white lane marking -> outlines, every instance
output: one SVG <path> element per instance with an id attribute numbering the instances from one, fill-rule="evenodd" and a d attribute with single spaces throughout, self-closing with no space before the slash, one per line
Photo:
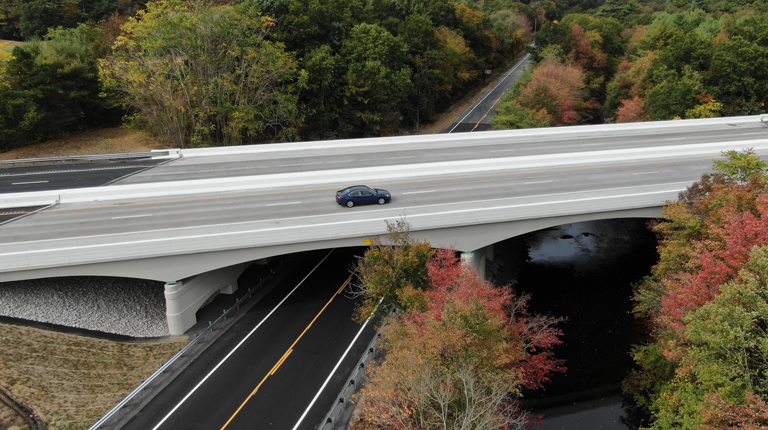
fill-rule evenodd
<path id="1" fill-rule="evenodd" d="M 204 378 L 163 418 L 153 429 L 154 430 L 158 429 L 192 394 L 230 357 L 254 332 L 266 321 L 303 283 L 330 255 L 333 251 L 333 248 L 293 289 L 241 340 Z"/>
<path id="2" fill-rule="evenodd" d="M 319 390 L 293 428 L 293 430 L 297 430 L 300 425 L 329 382 L 332 377 L 339 367 L 367 325 L 370 321 L 372 317 L 372 314 L 364 323 L 335 366 L 332 370 Z M 383 300 L 383 297 L 374 310 L 380 305 Z"/>
<path id="3" fill-rule="evenodd" d="M 603 143 L 591 143 L 587 144 L 582 144 L 579 146 L 600 146 L 605 144 Z"/>
<path id="4" fill-rule="evenodd" d="M 669 138 L 665 139 L 666 141 L 681 140 L 685 140 L 689 138 L 686 137 L 682 137 L 678 138 Z"/>
<path id="5" fill-rule="evenodd" d="M 35 184 L 44 183 L 48 183 L 49 181 L 45 180 L 47 181 L 36 181 L 22 182 L 12 183 L 12 185 L 18 185 Z"/>
<path id="6" fill-rule="evenodd" d="M 284 167 L 301 166 L 312 165 L 325 164 L 327 163 L 321 162 L 314 162 L 312 163 L 300 163 L 288 164 L 278 165 L 278 167 Z"/>
<path id="7" fill-rule="evenodd" d="M 515 149 L 505 149 L 501 150 L 493 150 L 489 151 L 490 153 L 501 152 L 509 152 L 517 150 Z"/>
<path id="8" fill-rule="evenodd" d="M 40 171 L 20 173 L 6 173 L 0 174 L 0 176 L 5 177 L 24 176 L 28 176 L 46 174 L 51 174 L 74 173 L 81 172 L 100 171 L 104 170 L 127 169 L 140 169 L 148 166 L 117 166 L 113 167 L 107 167 L 88 169 L 80 169 L 58 170 Z"/>
<path id="9" fill-rule="evenodd" d="M 538 181 L 528 182 L 524 182 L 524 185 L 531 184 L 547 183 L 554 182 L 553 180 L 548 180 L 546 181 Z"/>
<path id="10" fill-rule="evenodd" d="M 175 172 L 171 172 L 159 173 L 155 173 L 152 175 L 158 175 L 156 176 L 163 175 L 172 175 L 176 174 L 189 173 L 189 171 L 179 171 Z"/>
<path id="11" fill-rule="evenodd" d="M 5 246 L 16 245 L 26 245 L 49 242 L 70 242 L 74 239 L 89 239 L 122 236 L 134 236 L 138 233 L 164 233 L 177 231 L 251 224 L 258 223 L 271 223 L 277 221 L 315 220 L 319 215 L 331 215 L 332 212 L 316 215 L 279 218 L 251 221 L 246 221 L 183 227 L 178 227 L 127 233 L 114 233 L 85 236 L 51 239 L 44 239 L 19 242 L 1 243 Z M 652 184 L 640 187 L 654 186 L 659 187 L 678 186 L 681 191 L 690 186 L 697 179 L 693 179 L 683 182 Z M 517 197 L 502 197 L 500 198 L 468 201 L 460 203 L 474 206 L 478 204 L 507 201 L 517 199 Z M 435 204 L 403 207 L 398 208 L 404 210 L 420 208 L 433 208 L 454 205 L 457 203 L 439 203 Z M 543 197 L 572 196 L 571 192 L 523 196 L 527 199 L 531 199 Z M 627 186 L 593 190 L 589 192 L 604 192 L 622 190 L 630 190 L 638 188 L 638 186 Z M 501 206 L 500 208 L 523 207 L 556 203 L 561 203 L 562 201 L 556 202 L 547 202 Z M 671 190 L 664 190 L 622 195 L 617 197 L 640 195 L 651 195 L 667 192 Z M 98 247 L 103 245 L 87 245 L 81 246 L 58 248 L 58 250 L 64 250 Z M 572 201 L 580 201 L 597 200 L 609 198 L 614 198 L 618 196 L 608 196 L 568 200 Z M 142 240 L 122 243 L 145 243 L 168 240 L 167 238 Z M 439 215 L 463 212 L 465 210 L 454 210 L 454 211 L 424 214 L 423 215 Z M 21 253 L 41 253 L 54 251 L 50 249 L 46 250 L 37 249 L 28 251 L 21 251 Z M 338 221 L 340 222 L 323 223 L 318 225 L 331 225 L 342 224 L 356 221 Z M 182 237 L 190 238 L 211 236 L 208 233 Z M 389 211 L 389 208 L 377 208 L 367 212 Z M 264 229 L 235 232 L 239 234 L 260 231 Z M 0 253 L 0 256 L 13 255 L 20 252 L 11 252 L 9 253 Z M 112 242 L 103 246 L 110 246 L 116 244 Z M 414 218 L 422 215 L 411 215 Z M 385 217 L 379 220 L 385 220 L 390 219 Z M 337 213 L 337 217 L 345 215 Z M 380 219 L 372 219 L 376 222 Z M 229 233 L 220 233 L 224 235 Z M 469 209 L 465 211 L 473 211 Z"/>
<path id="12" fill-rule="evenodd" d="M 288 205 L 299 204 L 302 202 L 286 202 L 284 203 L 278 203 L 270 204 L 266 204 L 266 206 L 273 206 Z"/>
<path id="13" fill-rule="evenodd" d="M 115 217 L 111 218 L 112 220 L 119 219 L 135 218 L 144 217 L 149 217 L 153 215 L 151 214 L 144 214 L 140 215 L 136 215 L 126 216 Z"/>
<path id="14" fill-rule="evenodd" d="M 752 132 L 750 133 L 741 133 L 741 135 L 757 135 L 764 134 L 766 133 L 758 132 Z"/>
<path id="15" fill-rule="evenodd" d="M 507 79 L 523 62 L 529 58 L 531 54 L 527 53 L 515 66 L 505 73 L 505 75 L 500 79 L 498 83 L 493 86 L 479 101 L 474 104 L 471 108 L 456 124 L 448 133 L 449 134 L 453 132 L 469 115 L 471 115 L 478 106 L 499 86 L 503 84 Z"/>
<path id="16" fill-rule="evenodd" d="M 435 190 L 429 190 L 427 191 L 422 191 L 404 192 L 400 194 L 402 195 L 413 194 L 430 193 L 435 192 Z"/>
<path id="17" fill-rule="evenodd" d="M 401 159 L 405 159 L 416 158 L 416 156 L 403 156 L 399 157 L 392 157 L 386 158 L 389 160 Z"/>
<path id="18" fill-rule="evenodd" d="M 652 174 L 656 174 L 660 172 L 656 171 L 653 171 L 655 172 L 643 172 L 633 173 L 633 175 L 639 175 Z"/>

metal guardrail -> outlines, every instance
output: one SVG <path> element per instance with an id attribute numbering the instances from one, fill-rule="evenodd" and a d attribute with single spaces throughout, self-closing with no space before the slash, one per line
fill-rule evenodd
<path id="1" fill-rule="evenodd" d="M 318 430 L 324 430 L 328 429 L 335 430 L 337 426 L 343 424 L 340 419 L 349 405 L 351 397 L 361 388 L 366 368 L 371 360 L 378 357 L 381 351 L 380 346 L 382 335 L 380 330 L 370 343 L 365 353 L 359 363 L 355 368 L 352 373 L 347 384 L 342 389 L 338 396 L 336 402 L 318 428 Z"/>
<path id="2" fill-rule="evenodd" d="M 154 373 L 149 378 L 145 380 L 127 396 L 120 401 L 115 407 L 97 421 L 89 430 L 96 430 L 115 414 L 139 393 L 158 377 L 166 370 L 190 348 L 198 343 L 202 337 L 211 332 L 216 324 L 223 320 L 226 320 L 228 314 L 236 309 L 245 301 L 251 297 L 253 293 L 257 291 L 289 262 L 294 258 L 292 254 L 285 259 L 281 261 L 278 267 L 270 270 L 270 272 L 265 278 L 261 279 L 255 287 L 249 288 L 247 293 L 244 296 L 237 299 L 235 304 L 225 311 L 203 331 L 195 336 L 189 343 L 176 354 L 167 361 Z"/>
<path id="3" fill-rule="evenodd" d="M 140 159 L 151 158 L 161 156 L 167 156 L 171 153 L 168 151 L 157 151 L 153 152 L 147 152 L 129 153 L 113 154 L 85 155 L 54 157 L 40 158 L 5 160 L 0 160 L 0 165 L 5 164 L 15 165 L 16 164 L 24 164 L 50 162 L 67 161 L 88 161 L 107 160 L 130 159 Z"/>

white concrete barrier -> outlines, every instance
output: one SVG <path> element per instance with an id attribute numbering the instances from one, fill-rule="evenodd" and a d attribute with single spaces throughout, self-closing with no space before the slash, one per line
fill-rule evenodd
<path id="1" fill-rule="evenodd" d="M 239 146 L 204 148 L 192 148 L 180 150 L 180 157 L 200 157 L 245 154 L 254 154 L 287 151 L 300 151 L 312 149 L 347 148 L 352 148 L 401 145 L 406 146 L 416 143 L 447 142 L 460 140 L 467 141 L 481 141 L 491 137 L 506 136 L 512 139 L 541 136 L 546 137 L 598 132 L 605 133 L 638 130 L 700 128 L 725 124 L 743 124 L 756 123 L 760 122 L 760 116 L 745 116 L 682 120 L 656 121 L 631 123 L 569 126 L 512 130 L 488 131 L 481 133 L 436 134 L 373 138 L 299 142 L 288 142 L 276 144 L 245 145 Z"/>

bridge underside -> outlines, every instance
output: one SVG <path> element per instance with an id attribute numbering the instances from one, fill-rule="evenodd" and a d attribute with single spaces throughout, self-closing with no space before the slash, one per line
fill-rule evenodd
<path id="1" fill-rule="evenodd" d="M 151 279 L 166 282 L 166 305 L 169 328 L 172 334 L 182 334 L 196 323 L 195 314 L 205 300 L 217 292 L 232 293 L 237 287 L 237 279 L 250 263 L 276 256 L 313 250 L 364 245 L 371 236 L 360 236 L 331 240 L 308 242 L 190 254 L 106 262 L 72 266 L 54 267 L 25 271 L 8 272 L 0 274 L 0 282 L 55 277 L 84 276 L 104 276 Z M 452 247 L 465 253 L 465 260 L 482 273 L 486 258 L 493 258 L 487 252 L 489 245 L 534 231 L 570 223 L 607 219 L 628 218 L 659 218 L 663 207 L 654 207 L 579 214 L 443 228 L 420 229 L 412 225 L 411 236 L 418 240 L 426 240 L 436 247 Z"/>

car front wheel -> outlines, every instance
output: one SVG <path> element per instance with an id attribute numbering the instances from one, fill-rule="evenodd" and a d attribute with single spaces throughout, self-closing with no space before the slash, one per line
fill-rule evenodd
<path id="1" fill-rule="evenodd" d="M 352 208 L 354 205 L 354 201 L 350 200 L 348 202 L 347 200 L 346 206 L 350 208 Z"/>
<path id="2" fill-rule="evenodd" d="M 378 204 L 381 205 L 385 204 L 386 202 L 386 201 L 383 197 L 378 199 Z"/>

